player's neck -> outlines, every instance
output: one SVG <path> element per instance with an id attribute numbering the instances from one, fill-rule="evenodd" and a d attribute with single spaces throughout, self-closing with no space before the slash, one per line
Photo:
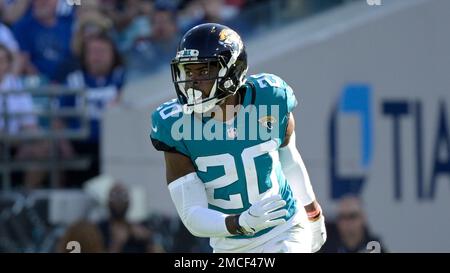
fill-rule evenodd
<path id="1" fill-rule="evenodd" d="M 223 114 L 224 115 L 214 115 L 213 118 L 220 121 L 225 122 L 229 121 L 234 119 L 237 113 L 242 105 L 242 96 L 239 91 L 236 94 L 225 99 L 224 103 L 223 103 L 219 106 Z"/>

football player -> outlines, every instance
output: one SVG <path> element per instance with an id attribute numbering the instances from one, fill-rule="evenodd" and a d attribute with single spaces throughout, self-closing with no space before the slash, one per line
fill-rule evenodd
<path id="1" fill-rule="evenodd" d="M 280 78 L 271 74 L 246 75 L 248 69 L 246 50 L 240 37 L 234 30 L 219 24 L 208 23 L 193 27 L 183 36 L 171 65 L 173 81 L 178 98 L 161 105 L 152 115 L 151 141 L 156 149 L 164 152 L 168 187 L 172 200 L 183 223 L 194 236 L 209 237 L 214 252 L 317 252 L 326 240 L 325 220 L 312 188 L 306 169 L 295 143 L 295 121 L 291 113 L 297 102 L 293 90 Z M 303 208 L 308 217 L 301 217 Z M 292 186 L 296 188 L 295 195 Z"/>

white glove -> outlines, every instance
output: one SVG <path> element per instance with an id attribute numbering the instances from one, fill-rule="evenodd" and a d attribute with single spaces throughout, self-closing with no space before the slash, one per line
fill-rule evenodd
<path id="1" fill-rule="evenodd" d="M 319 251 L 323 244 L 326 242 L 327 236 L 325 225 L 325 217 L 322 215 L 320 215 L 319 219 L 313 222 L 310 222 L 310 224 L 312 235 L 312 251 L 313 253 Z"/>
<path id="2" fill-rule="evenodd" d="M 284 219 L 275 219 L 277 218 L 284 217 L 288 214 L 286 209 L 275 211 L 285 206 L 287 202 L 279 195 L 275 195 L 268 198 L 260 200 L 252 205 L 249 209 L 242 213 L 239 217 L 239 224 L 244 230 L 248 234 L 253 234 L 259 231 L 267 228 L 272 227 L 285 223 L 287 221 Z"/>

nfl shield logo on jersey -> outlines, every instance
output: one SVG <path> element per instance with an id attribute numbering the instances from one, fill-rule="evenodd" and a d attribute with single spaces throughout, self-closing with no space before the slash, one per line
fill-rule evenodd
<path id="1" fill-rule="evenodd" d="M 237 136 L 237 129 L 233 127 L 227 129 L 227 134 L 230 139 L 235 139 Z"/>

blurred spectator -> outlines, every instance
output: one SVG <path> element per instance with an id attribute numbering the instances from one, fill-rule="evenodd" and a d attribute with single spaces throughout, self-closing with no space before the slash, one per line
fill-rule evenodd
<path id="1" fill-rule="evenodd" d="M 118 47 L 121 52 L 128 52 L 133 46 L 136 41 L 149 36 L 151 31 L 151 26 L 148 18 L 153 14 L 153 2 L 146 0 L 129 0 L 117 2 L 116 8 L 117 7 L 116 11 L 111 15 L 115 23 L 116 29 L 118 33 L 117 36 L 117 43 Z"/>
<path id="2" fill-rule="evenodd" d="M 364 213 L 361 201 L 358 197 L 351 195 L 341 198 L 339 202 L 336 223 L 337 232 L 330 232 L 326 243 L 320 252 L 346 253 L 365 252 L 370 252 L 371 249 L 367 250 L 368 242 L 375 241 L 381 244 L 381 252 L 385 252 L 386 250 L 383 244 L 378 237 L 371 233 L 370 229 L 367 225 L 367 221 L 365 213 Z"/>
<path id="3" fill-rule="evenodd" d="M 224 0 L 200 0 L 201 3 L 204 10 L 204 23 L 211 22 L 219 22 L 217 23 L 223 22 L 237 15 L 238 11 L 234 6 L 230 6 L 226 4 Z"/>
<path id="4" fill-rule="evenodd" d="M 122 1 L 114 0 L 101 0 L 102 9 L 108 18 L 112 19 L 116 36 L 115 39 L 120 52 L 126 52 L 130 50 L 135 40 L 143 36 L 147 36 L 150 31 L 149 21 L 145 19 L 152 13 L 153 7 L 153 1 L 147 0 L 126 0 Z"/>
<path id="5" fill-rule="evenodd" d="M 78 154 L 90 155 L 93 160 L 91 167 L 88 172 L 84 173 L 77 172 L 72 175 L 77 184 L 83 182 L 99 174 L 99 155 L 101 119 L 106 108 L 117 104 L 120 100 L 121 93 L 125 80 L 125 73 L 120 55 L 112 40 L 109 36 L 101 34 L 85 39 L 81 49 L 80 55 L 81 69 L 68 75 L 66 82 L 67 86 L 72 89 L 86 89 L 85 95 L 90 127 L 90 134 L 88 139 L 84 141 L 73 141 L 73 147 Z M 65 97 L 61 99 L 61 107 L 75 107 L 79 101 L 74 98 L 74 97 Z M 66 125 L 73 129 L 77 129 L 80 125 L 79 120 L 68 120 Z"/>
<path id="6" fill-rule="evenodd" d="M 20 80 L 15 75 L 11 74 L 12 55 L 8 48 L 4 45 L 0 43 L 0 109 L 2 113 L 6 112 L 9 114 L 31 113 L 33 110 L 32 100 L 30 95 L 22 92 L 17 94 L 6 95 L 1 93 L 7 92 L 22 91 L 22 86 Z M 0 121 L 0 131 L 6 131 L 5 127 L 8 128 L 8 134 L 16 134 L 23 130 L 27 130 L 35 129 L 36 125 L 36 119 L 31 115 L 13 116 L 9 117 L 8 124 L 6 124 L 2 114 Z M 6 99 L 6 109 L 2 109 L 5 103 L 4 99 Z"/>
<path id="7" fill-rule="evenodd" d="M 69 226 L 66 230 L 64 234 L 59 240 L 57 244 L 55 249 L 57 253 L 68 253 L 72 251 L 72 248 L 67 249 L 69 242 L 74 241 L 79 243 L 81 253 L 101 253 L 105 251 L 102 235 L 100 231 L 96 225 L 89 222 L 85 220 L 81 220 Z"/>
<path id="8" fill-rule="evenodd" d="M 7 133 L 10 135 L 14 135 L 25 132 L 32 132 L 37 130 L 37 118 L 30 113 L 34 110 L 31 96 L 27 93 L 21 92 L 14 95 L 14 92 L 18 92 L 23 90 L 21 82 L 15 75 L 11 74 L 12 55 L 6 46 L 0 44 L 0 111 L 1 115 L 0 120 L 0 133 Z M 36 159 L 44 157 L 48 154 L 48 146 L 46 142 L 42 141 L 37 141 L 26 143 L 12 143 L 12 151 L 9 151 L 12 157 L 18 159 Z M 26 173 L 23 179 L 27 190 L 33 189 L 41 185 L 45 175 L 39 170 L 31 167 Z M 5 111 L 9 115 L 7 124 L 5 122 L 3 115 Z M 3 94 L 6 92 L 13 92 L 9 94 Z M 6 102 L 6 109 L 3 108 Z"/>
<path id="9" fill-rule="evenodd" d="M 10 116 L 7 124 L 8 134 L 13 135 L 25 132 L 33 133 L 38 130 L 37 118 L 31 113 L 34 109 L 31 96 L 27 93 L 21 93 L 4 96 L 0 96 L 0 112 L 7 111 L 8 115 L 20 114 L 20 116 Z M 22 160 L 33 160 L 48 159 L 50 148 L 50 141 L 38 140 L 33 141 L 13 143 L 12 151 L 12 155 L 15 159 Z M 5 92 L 23 91 L 23 87 L 20 80 L 14 75 L 9 72 L 11 69 L 12 55 L 5 46 L 0 44 L 0 95 Z M 47 173 L 36 167 L 31 167 L 26 170 L 23 178 L 25 190 L 31 190 L 40 187 L 45 179 Z M 71 149 L 64 142 L 60 142 L 58 146 L 60 154 L 65 157 L 70 157 L 72 153 Z M 0 119 L 0 132 L 5 130 L 6 125 L 2 116 Z M 4 105 L 3 99 L 6 99 L 6 110 L 2 109 Z"/>
<path id="10" fill-rule="evenodd" d="M 129 207 L 130 200 L 128 190 L 124 185 L 117 183 L 110 189 L 108 202 L 110 217 L 106 220 L 99 223 L 99 227 L 102 233 L 105 242 L 106 248 L 108 252 L 116 253 L 139 252 L 137 253 L 150 252 L 160 252 L 161 250 L 152 241 L 152 234 L 145 226 L 135 223 L 131 223 L 125 218 Z"/>
<path id="11" fill-rule="evenodd" d="M 167 64 L 175 53 L 180 39 L 176 18 L 176 10 L 169 6 L 163 5 L 156 5 L 153 14 L 150 19 L 152 28 L 151 36 L 136 41 L 133 51 L 128 55 L 129 63 L 127 65 L 135 70 L 146 71 L 150 71 L 158 69 L 163 64 Z"/>
<path id="12" fill-rule="evenodd" d="M 75 11 L 77 19 L 79 19 L 88 14 L 94 13 L 95 14 L 102 13 L 101 2 L 101 0 L 91 0 L 83 3 L 82 5 L 78 6 L 77 7 L 76 11 Z"/>
<path id="13" fill-rule="evenodd" d="M 74 61 L 72 57 L 70 44 L 71 44 L 72 33 L 74 18 L 74 12 L 66 16 L 61 16 L 57 14 L 58 0 L 33 0 L 30 12 L 25 14 L 17 23 L 13 25 L 13 31 L 19 43 L 21 50 L 24 54 L 28 63 L 24 72 L 27 74 L 41 74 L 49 80 L 53 82 L 60 82 L 64 79 L 69 67 L 73 65 Z"/>
<path id="14" fill-rule="evenodd" d="M 179 10 L 177 16 L 178 25 L 182 33 L 186 32 L 194 23 L 195 22 L 201 19 L 204 15 L 204 11 L 200 1 L 198 0 L 183 0 L 178 7 Z"/>
<path id="15" fill-rule="evenodd" d="M 225 1 L 226 5 L 231 6 L 235 6 L 235 7 L 240 9 L 244 7 L 246 4 L 247 0 L 227 0 Z"/>
<path id="16" fill-rule="evenodd" d="M 158 7 L 151 18 L 152 32 L 150 40 L 152 52 L 157 56 L 172 56 L 176 50 L 180 38 L 176 22 L 176 15 L 175 10 L 165 7 Z"/>
<path id="17" fill-rule="evenodd" d="M 99 1 L 91 0 L 91 1 L 84 3 L 76 10 L 77 20 L 75 26 L 75 31 L 74 36 L 72 42 L 72 49 L 75 56 L 79 57 L 81 52 L 81 48 L 84 40 L 90 37 L 102 34 L 108 34 L 112 32 L 113 28 L 113 23 L 111 19 L 106 16 L 102 11 L 99 5 Z"/>
<path id="18" fill-rule="evenodd" d="M 17 41 L 8 26 L 7 26 L 2 23 L 0 23 L 0 44 L 2 44 L 8 48 L 12 55 L 12 63 L 11 72 L 14 74 L 18 75 L 19 73 L 23 68 L 23 59 L 20 58 L 19 47 Z"/>
<path id="19" fill-rule="evenodd" d="M 194 26 L 205 23 L 217 23 L 226 25 L 232 28 L 241 31 L 241 27 L 235 26 L 233 21 L 230 20 L 235 17 L 239 13 L 239 9 L 234 6 L 226 5 L 225 0 L 195 0 L 188 4 L 186 8 L 191 11 L 195 13 L 194 16 L 185 16 L 182 25 L 182 32 L 184 33 Z"/>
<path id="20" fill-rule="evenodd" d="M 118 32 L 126 31 L 135 21 L 139 21 L 141 17 L 146 17 L 150 15 L 152 11 L 152 1 L 146 0 L 127 0 L 123 1 L 113 0 L 103 0 L 103 9 L 108 17 L 112 19 L 115 27 Z"/>
<path id="21" fill-rule="evenodd" d="M 12 25 L 18 21 L 28 10 L 31 2 L 31 0 L 0 0 L 0 5 L 1 21 L 5 23 L 5 24 Z"/>
<path id="22" fill-rule="evenodd" d="M 121 31 L 127 27 L 140 12 L 139 10 L 140 6 L 140 0 L 112 0 L 108 1 L 103 1 L 105 11 L 108 17 L 112 19 L 114 23 L 115 27 L 118 31 Z"/>

